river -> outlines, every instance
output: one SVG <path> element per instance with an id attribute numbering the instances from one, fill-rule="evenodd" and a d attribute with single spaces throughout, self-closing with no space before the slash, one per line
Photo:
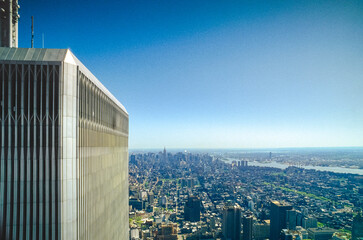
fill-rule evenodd
<path id="1" fill-rule="evenodd" d="M 320 171 L 328 171 L 338 173 L 345 173 L 363 175 L 363 169 L 357 169 L 338 167 L 333 167 L 313 166 L 300 166 L 301 168 L 308 169 L 312 169 Z M 276 162 L 272 161 L 274 162 L 263 163 L 255 161 L 249 161 L 248 164 L 250 166 L 269 167 L 277 168 L 282 169 L 289 167 L 289 165 Z M 232 161 L 239 161 L 239 159 L 228 158 L 224 160 L 229 163 L 232 163 Z"/>

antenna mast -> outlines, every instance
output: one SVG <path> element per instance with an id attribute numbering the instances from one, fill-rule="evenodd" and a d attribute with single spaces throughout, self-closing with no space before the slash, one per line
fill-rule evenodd
<path id="1" fill-rule="evenodd" d="M 31 38 L 31 48 L 34 48 L 34 18 L 35 17 L 31 16 L 31 35 L 32 33 Z"/>

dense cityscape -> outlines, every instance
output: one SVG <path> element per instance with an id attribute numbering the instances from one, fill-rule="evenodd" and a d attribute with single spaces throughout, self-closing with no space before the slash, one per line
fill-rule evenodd
<path id="1" fill-rule="evenodd" d="M 338 173 L 291 166 L 284 169 L 270 167 L 250 166 L 248 162 L 277 160 L 282 158 L 269 153 L 249 154 L 180 152 L 170 153 L 165 150 L 161 152 L 136 152 L 130 154 L 129 171 L 130 239 L 288 239 L 359 239 L 362 235 L 363 175 Z"/>
<path id="2" fill-rule="evenodd" d="M 0 240 L 81 240 L 85 239 L 162 240 L 363 240 L 363 146 L 362 75 L 363 1 L 108 1 L 34 1 L 0 0 Z M 165 144 L 189 149 L 155 149 Z"/>

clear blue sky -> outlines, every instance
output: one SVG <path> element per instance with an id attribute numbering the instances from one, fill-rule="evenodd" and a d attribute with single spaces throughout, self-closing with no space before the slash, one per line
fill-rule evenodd
<path id="1" fill-rule="evenodd" d="M 117 1 L 20 0 L 19 47 L 30 47 L 30 16 L 35 16 L 35 47 L 41 47 L 42 32 L 45 37 L 45 48 L 70 48 L 75 54 L 126 107 L 130 115 L 130 148 L 224 148 L 362 146 L 363 140 L 363 1 L 284 1 L 263 1 L 181 0 Z"/>

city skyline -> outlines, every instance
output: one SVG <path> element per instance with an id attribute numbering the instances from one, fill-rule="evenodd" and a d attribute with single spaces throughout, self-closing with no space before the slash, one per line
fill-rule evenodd
<path id="1" fill-rule="evenodd" d="M 148 239 L 158 233 L 153 239 L 162 239 L 159 234 L 167 224 L 176 223 L 178 236 L 169 234 L 168 239 L 234 239 L 238 240 L 251 239 L 261 240 L 266 239 L 358 239 L 362 234 L 359 228 L 363 222 L 360 214 L 362 203 L 362 166 L 361 156 L 349 157 L 343 152 L 333 154 L 326 151 L 311 153 L 298 150 L 294 152 L 277 154 L 224 152 L 218 154 L 183 152 L 147 152 L 131 153 L 129 165 L 130 207 L 130 235 L 137 239 Z M 333 166 L 337 164 L 346 168 L 355 165 L 361 172 L 344 174 L 340 172 L 324 171 L 318 169 L 306 168 L 308 164 Z M 195 221 L 189 217 L 191 208 L 200 217 L 200 221 Z M 271 160 L 284 163 L 285 167 L 280 170 Z M 289 164 L 300 160 L 302 165 L 296 166 Z M 191 198 L 196 199 L 196 204 L 191 204 Z M 254 165 L 257 160 L 260 164 Z"/>
<path id="2" fill-rule="evenodd" d="M 359 78 L 363 73 L 362 67 L 363 59 L 361 42 L 363 38 L 363 21 L 360 16 L 363 11 L 363 4 L 358 1 L 341 2 L 337 1 L 251 2 L 230 1 L 221 3 L 217 1 L 149 2 L 118 2 L 108 1 L 100 6 L 92 1 L 87 5 L 69 1 L 40 1 L 21 2 L 19 29 L 19 47 L 30 47 L 30 16 L 35 16 L 35 47 L 41 47 L 43 33 L 45 48 L 71 48 L 96 76 L 102 76 L 103 82 L 127 108 L 130 115 L 130 148 L 239 148 L 318 147 L 361 146 L 363 112 L 361 106 L 363 96 L 359 93 L 363 86 Z"/>
<path id="3" fill-rule="evenodd" d="M 83 3 L 66 0 L 34 0 L 23 5 L 17 0 L 2 0 L 0 4 L 0 151 L 0 239 L 84 239 L 185 240 L 212 239 L 220 240 L 363 239 L 363 148 L 361 140 L 363 113 L 360 104 L 363 100 L 362 90 L 363 36 L 363 3 L 358 1 L 226 1 L 118 1 L 110 0 L 100 3 L 93 0 Z M 35 16 L 35 49 L 33 35 L 33 16 Z M 23 29 L 31 23 L 31 36 Z"/>

